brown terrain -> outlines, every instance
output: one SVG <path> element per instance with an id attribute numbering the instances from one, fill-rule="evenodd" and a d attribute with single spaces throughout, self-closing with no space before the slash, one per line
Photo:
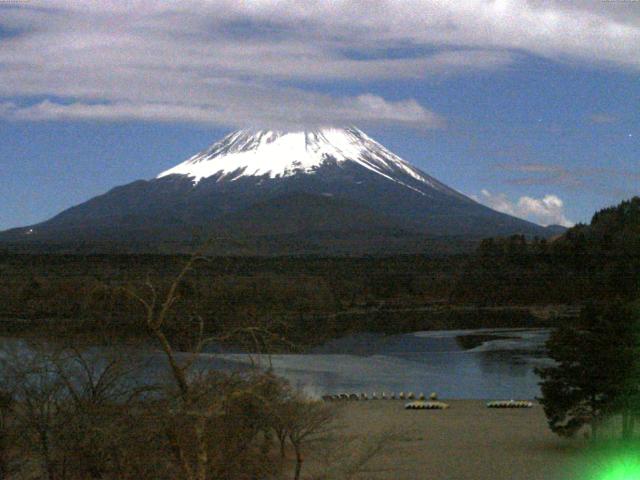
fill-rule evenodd
<path id="1" fill-rule="evenodd" d="M 477 480 L 562 480 L 581 477 L 577 472 L 582 470 L 580 453 L 585 445 L 584 438 L 569 440 L 560 438 L 549 430 L 542 408 L 538 403 L 528 409 L 487 409 L 484 401 L 470 400 L 458 400 L 448 401 L 450 408 L 446 410 L 404 410 L 404 401 L 394 400 L 344 402 L 339 407 L 339 419 L 335 423 L 336 430 L 334 442 L 348 446 L 351 437 L 382 439 L 383 447 L 354 478 L 363 479 L 405 480 L 428 479 Z M 316 460 L 309 459 L 306 478 L 322 477 L 320 473 L 324 466 L 310 464 Z"/>

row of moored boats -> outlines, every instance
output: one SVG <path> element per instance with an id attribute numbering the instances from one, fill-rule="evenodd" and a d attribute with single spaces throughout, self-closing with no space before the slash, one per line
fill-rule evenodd
<path id="1" fill-rule="evenodd" d="M 365 393 L 349 393 L 351 394 L 344 393 L 333 395 L 325 395 L 321 397 L 325 401 L 356 401 L 379 400 L 410 400 L 412 401 L 404 405 L 406 409 L 443 409 L 450 408 L 448 404 L 438 401 L 435 393 L 430 394 L 428 400 L 422 392 L 417 396 L 411 392 L 406 393 L 402 392 L 398 394 L 392 393 L 388 394 L 384 392 L 379 394 L 375 392 L 369 395 Z M 529 408 L 533 407 L 533 402 L 524 400 L 497 400 L 486 403 L 486 408 Z"/>

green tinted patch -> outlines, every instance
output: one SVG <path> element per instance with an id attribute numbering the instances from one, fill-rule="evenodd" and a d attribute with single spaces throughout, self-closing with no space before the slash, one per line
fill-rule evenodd
<path id="1" fill-rule="evenodd" d="M 625 454 L 616 458 L 612 458 L 609 462 L 605 462 L 603 470 L 594 476 L 594 480 L 640 480 L 640 460 L 637 455 Z"/>

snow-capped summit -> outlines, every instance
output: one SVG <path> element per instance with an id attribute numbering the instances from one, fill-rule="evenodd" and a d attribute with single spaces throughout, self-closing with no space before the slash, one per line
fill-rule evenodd
<path id="1" fill-rule="evenodd" d="M 407 175 L 421 183 L 426 187 L 449 193 L 454 193 L 451 189 L 414 167 L 409 163 L 396 155 L 355 127 L 348 128 L 327 128 L 286 132 L 274 130 L 241 130 L 228 135 L 208 148 L 174 167 L 159 174 L 157 178 L 175 174 L 188 176 L 196 184 L 205 178 L 216 177 L 216 181 L 235 181 L 242 177 L 257 177 L 282 178 L 300 174 L 313 174 L 320 170 L 323 165 L 342 165 L 348 162 L 362 167 L 383 177 L 420 193 L 425 194 L 417 185 L 410 185 L 402 178 Z"/>
<path id="2" fill-rule="evenodd" d="M 483 237 L 517 234 L 547 236 L 547 229 L 490 209 L 440 182 L 396 155 L 354 127 L 285 132 L 276 130 L 242 130 L 232 133 L 210 147 L 150 180 L 140 180 L 118 187 L 69 209 L 42 223 L 0 233 L 0 242 L 48 246 L 55 244 L 86 248 L 108 248 L 112 244 L 142 251 L 161 251 L 193 247 L 207 238 L 226 239 L 219 247 L 221 253 L 282 254 L 302 253 L 329 254 L 350 254 L 423 252 L 428 244 L 440 243 L 447 252 L 453 242 L 471 243 Z"/>

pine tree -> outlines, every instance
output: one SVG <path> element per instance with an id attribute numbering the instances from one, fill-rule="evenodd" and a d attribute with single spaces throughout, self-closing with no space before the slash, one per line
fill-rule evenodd
<path id="1" fill-rule="evenodd" d="M 556 362 L 555 366 L 536 370 L 542 379 L 541 388 L 542 396 L 541 401 L 551 430 L 562 436 L 572 436 L 585 425 L 590 425 L 593 439 L 598 437 L 598 425 L 606 418 L 616 414 L 623 414 L 623 437 L 628 438 L 632 435 L 634 410 L 639 394 L 639 381 L 640 349 L 637 314 L 633 307 L 618 301 L 604 305 L 589 304 L 583 308 L 577 322 L 572 325 L 565 325 L 553 332 L 547 343 L 548 355 Z"/>

